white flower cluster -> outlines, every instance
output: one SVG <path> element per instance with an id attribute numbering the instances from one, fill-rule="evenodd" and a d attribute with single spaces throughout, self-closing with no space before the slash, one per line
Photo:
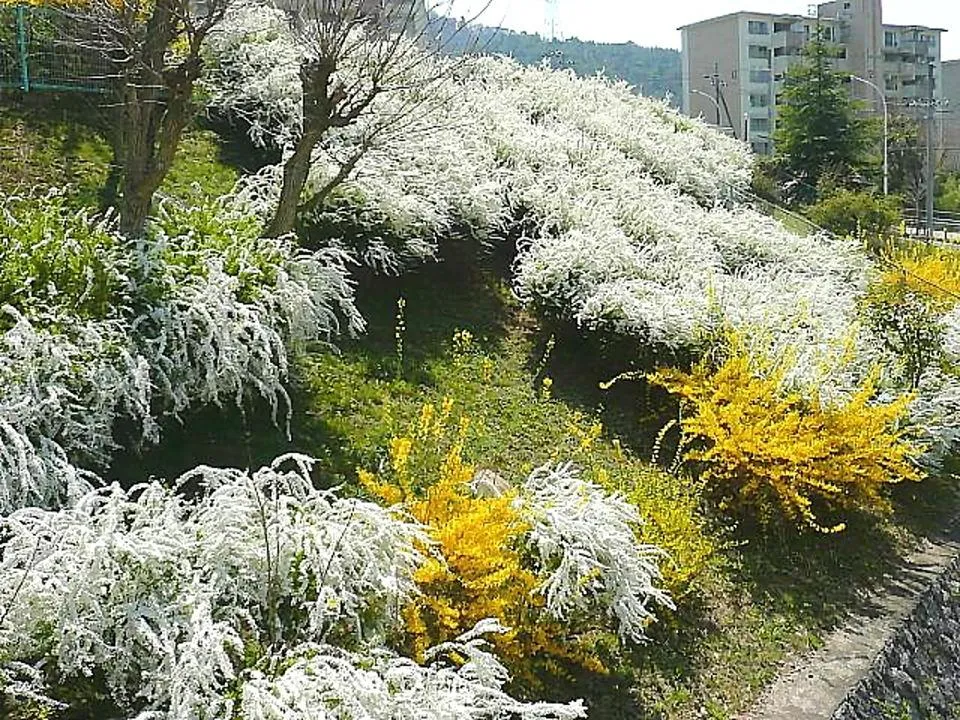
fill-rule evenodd
<path id="1" fill-rule="evenodd" d="M 597 609 L 617 619 L 620 637 L 639 642 L 645 638 L 645 628 L 654 618 L 650 605 L 657 604 L 669 608 L 674 607 L 669 595 L 655 584 L 661 579 L 659 564 L 665 554 L 659 547 L 638 543 L 635 530 L 641 521 L 637 508 L 618 495 L 610 495 L 594 483 L 581 479 L 571 463 L 555 466 L 544 466 L 533 471 L 522 486 L 525 516 L 531 526 L 528 542 L 546 579 L 540 588 L 545 598 L 547 611 L 559 619 L 565 619 L 572 613 L 596 613 Z"/>
<path id="2" fill-rule="evenodd" d="M 627 86 L 596 78 L 584 80 L 545 68 L 524 68 L 507 59 L 480 58 L 461 65 L 428 55 L 411 66 L 411 72 L 436 77 L 449 70 L 449 77 L 429 84 L 430 99 L 410 111 L 416 89 L 385 91 L 355 125 L 329 134 L 315 154 L 311 187 L 321 187 L 361 143 L 377 137 L 339 194 L 348 200 L 353 219 L 363 227 L 371 262 L 392 270 L 435 256 L 438 242 L 464 226 L 483 239 L 496 234 L 505 219 L 519 207 L 534 209 L 544 222 L 554 216 L 558 203 L 570 203 L 591 184 L 575 166 L 598 151 L 614 153 L 620 161 L 610 171 L 640 172 L 678 186 L 710 206 L 749 182 L 752 164 L 747 148 L 668 108 L 664 103 L 634 95 Z M 244 10 L 228 18 L 218 40 L 209 47 L 215 69 L 207 78 L 213 109 L 246 119 L 256 142 L 288 143 L 300 128 L 299 79 L 286 69 L 298 53 L 295 35 L 278 16 L 271 20 L 262 11 Z M 285 98 L 270 107 L 260 102 L 264 96 Z M 275 191 L 261 185 L 260 190 L 273 197 Z M 388 130 L 394 117 L 399 129 Z M 392 237 L 377 237 L 385 228 Z M 284 34 L 284 46 L 275 47 Z"/>
<path id="3" fill-rule="evenodd" d="M 376 505 L 315 488 L 310 478 L 311 459 L 289 454 L 254 473 L 200 466 L 180 478 L 174 491 L 156 481 L 124 491 L 115 486 L 90 492 L 66 510 L 21 509 L 3 520 L 4 545 L 0 567 L 0 656 L 8 662 L 0 677 L 20 677 L 31 666 L 54 668 L 59 679 L 100 677 L 119 711 L 146 708 L 136 717 L 175 720 L 242 717 L 246 720 L 336 718 L 472 718 L 505 717 L 566 719 L 584 716 L 582 705 L 524 704 L 502 692 L 507 673 L 482 647 L 481 635 L 501 628 L 489 621 L 453 644 L 435 649 L 424 668 L 382 648 L 383 633 L 396 622 L 398 606 L 416 591 L 411 575 L 422 559 L 417 547 L 429 543 L 423 529 Z M 441 659 L 454 652 L 460 657 L 459 667 Z"/>
<path id="4" fill-rule="evenodd" d="M 587 716 L 582 700 L 565 704 L 517 701 L 501 689 L 508 678 L 505 669 L 487 649 L 482 635 L 504 631 L 498 623 L 488 620 L 455 641 L 443 644 L 428 651 L 429 664 L 425 667 L 384 650 L 364 655 L 324 646 L 306 646 L 307 656 L 296 660 L 277 678 L 256 677 L 244 685 L 240 708 L 245 720 L 312 720 L 353 720 L 360 717 L 375 720 L 486 720 L 490 718 L 519 718 L 523 720 L 571 720 Z"/>
<path id="5" fill-rule="evenodd" d="M 522 241 L 513 279 L 518 295 L 527 302 L 549 307 L 589 328 L 633 335 L 662 346 L 697 350 L 723 326 L 735 326 L 771 348 L 788 347 L 799 355 L 793 379 L 811 385 L 818 382 L 850 332 L 858 299 L 866 283 L 867 260 L 854 243 L 822 236 L 800 238 L 777 222 L 733 202 L 734 192 L 748 185 L 753 164 L 746 146 L 674 111 L 661 102 L 637 96 L 622 84 L 486 57 L 460 65 L 433 92 L 450 100 L 423 108 L 410 131 L 390 135 L 367 151 L 338 195 L 344 200 L 326 219 L 336 225 L 336 215 L 350 215 L 363 229 L 366 262 L 396 272 L 411 262 L 436 257 L 439 243 L 463 223 L 483 237 L 497 237 L 508 218 L 522 211 L 533 215 L 542 232 Z M 400 93 L 386 93 L 371 110 L 373 118 L 329 137 L 316 156 L 312 186 L 321 186 L 337 167 L 330 157 L 356 146 L 364 134 L 362 125 L 405 101 Z M 254 77 L 272 46 L 257 47 L 258 34 L 243 30 L 244 17 L 238 15 L 230 36 L 242 38 L 243 52 L 261 59 L 244 66 L 243 53 L 230 53 L 231 77 Z M 231 103 L 254 108 L 258 100 L 240 85 L 232 85 Z M 257 126 L 273 125 L 272 137 L 289 137 L 278 117 L 265 114 Z M 267 172 L 257 185 L 272 200 L 277 174 Z M 282 84 L 282 76 L 272 71 L 265 75 Z M 212 77 L 212 86 L 222 87 L 223 79 Z M 383 233 L 401 237 L 399 246 Z"/>
<path id="6" fill-rule="evenodd" d="M 302 98 L 299 70 L 304 53 L 293 40 L 286 14 L 278 8 L 262 3 L 231 3 L 224 18 L 207 38 L 205 52 L 205 75 L 201 82 L 208 108 L 218 113 L 228 114 L 246 124 L 251 138 L 259 144 L 283 147 L 299 134 L 302 120 Z"/>
<path id="7" fill-rule="evenodd" d="M 20 298 L 29 315 L 10 306 L 4 308 L 0 333 L 0 511 L 7 512 L 31 504 L 53 506 L 89 489 L 96 475 L 79 467 L 104 466 L 115 448 L 114 431 L 119 420 L 127 420 L 148 441 L 159 440 L 159 419 L 205 403 L 242 402 L 246 393 L 258 393 L 270 403 L 276 415 L 290 409 L 283 383 L 288 369 L 287 345 L 292 342 L 329 339 L 341 331 L 358 332 L 364 324 L 355 307 L 344 254 L 332 248 L 309 254 L 288 241 L 274 241 L 237 258 L 241 238 L 228 236 L 221 247 L 203 248 L 185 228 L 181 234 L 158 231 L 159 236 L 111 269 L 124 278 L 128 293 L 115 297 L 106 317 L 81 318 L 44 296 Z M 40 235 L 55 239 L 68 231 L 55 214 L 23 218 L 25 232 L 28 223 L 41 223 Z M 230 226 L 231 212 L 223 207 L 217 218 L 218 227 Z M 257 227 L 254 221 L 248 243 L 257 241 Z M 115 247 L 124 247 L 125 240 L 115 235 Z M 228 253 L 233 251 L 233 267 L 226 267 Z"/>

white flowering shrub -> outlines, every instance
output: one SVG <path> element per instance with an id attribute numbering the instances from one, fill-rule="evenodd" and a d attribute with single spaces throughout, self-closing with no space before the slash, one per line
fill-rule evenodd
<path id="1" fill-rule="evenodd" d="M 619 495 L 611 495 L 594 483 L 582 479 L 571 463 L 543 466 L 533 471 L 522 486 L 523 516 L 531 527 L 527 539 L 544 580 L 539 590 L 545 597 L 547 613 L 563 621 L 573 612 L 588 616 L 605 613 L 616 621 L 621 638 L 641 642 L 645 637 L 645 628 L 654 618 L 652 605 L 674 608 L 669 595 L 657 585 L 661 579 L 659 564 L 666 555 L 659 547 L 638 543 L 636 530 L 642 521 L 637 508 Z"/>
<path id="2" fill-rule="evenodd" d="M 272 679 L 256 676 L 244 685 L 241 706 L 243 717 L 252 720 L 312 720 L 317 717 L 335 720 L 353 720 L 360 717 L 376 720 L 448 720 L 500 718 L 517 718 L 533 720 L 569 720 L 586 717 L 586 710 L 581 700 L 566 704 L 518 701 L 503 691 L 508 672 L 487 649 L 482 635 L 504 631 L 497 622 L 487 621 L 479 624 L 473 631 L 430 650 L 425 667 L 383 649 L 365 655 L 323 646 L 302 648 L 300 659 L 294 659 L 280 676 Z"/>
<path id="3" fill-rule="evenodd" d="M 822 383 L 823 367 L 833 364 L 855 321 L 857 303 L 865 288 L 868 260 L 854 243 L 825 235 L 801 238 L 774 221 L 735 202 L 734 195 L 749 183 L 753 163 L 746 146 L 668 108 L 661 102 L 637 96 L 624 85 L 540 67 L 528 68 L 503 58 L 480 58 L 456 67 L 436 92 L 452 100 L 422 109 L 409 132 L 395 133 L 373 144 L 317 220 L 333 236 L 355 233 L 354 248 L 365 263 L 392 273 L 439 255 L 441 243 L 464 224 L 484 239 L 501 237 L 508 220 L 522 210 L 534 218 L 541 230 L 521 239 L 513 287 L 524 302 L 547 308 L 590 329 L 633 335 L 667 348 L 704 351 L 721 328 L 734 327 L 769 351 L 787 348 L 799 355 L 790 381 L 811 386 Z M 274 36 L 260 48 L 258 33 L 243 31 L 245 19 L 238 14 L 230 34 L 249 48 L 228 54 L 232 77 L 251 77 L 250 95 L 239 84 L 221 95 L 243 107 L 255 107 L 259 67 L 268 62 Z M 339 165 L 327 156 L 349 155 L 366 136 L 363 124 L 330 134 L 317 153 L 311 187 L 321 187 Z M 278 173 L 267 169 L 245 187 L 247 201 L 267 209 L 275 202 Z M 266 107 L 257 127 L 273 129 L 265 135 L 281 139 L 296 131 L 299 120 L 282 120 Z M 372 109 L 373 121 L 405 100 L 389 93 Z M 213 75 L 208 82 L 222 89 L 224 81 Z M 286 81 L 271 69 L 278 87 Z M 287 53 L 297 44 L 291 33 Z M 284 104 L 298 114 L 296 101 Z"/>
<path id="4" fill-rule="evenodd" d="M 205 52 L 205 75 L 200 84 L 206 95 L 207 107 L 226 116 L 237 118 L 246 123 L 252 140 L 258 144 L 283 148 L 301 129 L 302 98 L 299 71 L 303 52 L 294 41 L 285 13 L 280 9 L 261 3 L 232 3 L 224 18 L 207 37 Z"/>
<path id="5" fill-rule="evenodd" d="M 290 406 L 285 390 L 289 346 L 361 331 L 364 323 L 355 307 L 346 253 L 330 247 L 313 253 L 301 249 L 289 239 L 261 240 L 258 223 L 230 200 L 189 209 L 166 203 L 145 244 L 133 249 L 115 231 L 112 220 L 66 211 L 56 193 L 36 203 L 10 199 L 1 204 L 8 249 L 0 254 L 0 288 L 8 288 L 0 322 L 0 511 L 7 512 L 31 504 L 50 507 L 68 500 L 89 489 L 96 476 L 84 468 L 105 466 L 116 448 L 114 430 L 121 419 L 150 443 L 159 440 L 159 419 L 207 403 L 241 403 L 248 394 L 258 394 L 270 403 L 277 421 L 286 417 Z"/>
<path id="6" fill-rule="evenodd" d="M 437 257 L 438 244 L 452 233 L 469 232 L 484 240 L 501 225 L 505 210 L 501 189 L 495 178 L 495 153 L 481 134 L 462 131 L 475 123 L 462 99 L 461 83 L 436 79 L 453 70 L 454 61 L 423 54 L 412 45 L 400 50 L 412 57 L 397 64 L 403 68 L 404 77 L 393 82 L 404 89 L 385 91 L 374 99 L 369 110 L 347 127 L 330 129 L 315 152 L 307 192 L 315 193 L 337 176 L 344 163 L 362 147 L 367 148 L 342 186 L 314 211 L 319 217 L 308 223 L 311 245 L 323 240 L 337 246 L 346 242 L 359 261 L 382 272 L 394 274 Z M 207 45 L 211 65 L 204 82 L 209 91 L 208 108 L 227 117 L 235 117 L 248 126 L 250 138 L 258 144 L 287 150 L 302 126 L 302 90 L 297 68 L 306 50 L 297 37 L 308 28 L 294 28 L 282 12 L 253 6 L 238 6 Z M 269 217 L 277 202 L 281 175 L 279 165 L 242 180 L 237 194 L 261 217 Z M 369 50 L 358 39 L 357 53 L 344 53 L 335 78 L 348 87 L 367 82 L 363 64 Z"/>
<path id="7" fill-rule="evenodd" d="M 582 706 L 524 705 L 501 691 L 507 678 L 497 661 L 483 650 L 480 635 L 499 628 L 488 623 L 456 643 L 435 650 L 426 668 L 394 655 L 380 646 L 385 632 L 396 624 L 398 607 L 416 591 L 412 575 L 422 559 L 418 548 L 429 544 L 423 529 L 376 505 L 315 488 L 310 478 L 311 459 L 289 454 L 253 473 L 200 466 L 180 477 L 174 490 L 155 481 L 125 491 L 116 486 L 90 491 L 68 510 L 21 509 L 3 519 L 3 550 L 0 565 L 0 651 L 5 677 L 16 677 L 30 667 L 59 683 L 100 683 L 123 716 L 193 720 L 197 718 L 282 718 L 355 717 L 360 708 L 370 718 L 425 717 L 489 717 L 570 718 L 583 716 Z M 458 664 L 442 663 L 441 656 L 454 652 L 464 659 Z M 476 714 L 451 715 L 458 707 Z"/>

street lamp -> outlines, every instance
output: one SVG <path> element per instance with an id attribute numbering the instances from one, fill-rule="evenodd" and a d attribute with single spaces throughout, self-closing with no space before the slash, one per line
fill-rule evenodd
<path id="1" fill-rule="evenodd" d="M 715 98 L 705 92 L 694 89 L 690 89 L 691 93 L 699 95 L 707 99 L 716 106 L 718 119 L 717 128 L 721 127 L 719 120 L 720 118 L 721 109 L 720 105 Z"/>
<path id="2" fill-rule="evenodd" d="M 888 154 L 888 109 L 887 102 L 884 91 L 874 83 L 858 76 L 850 74 L 851 79 L 862 83 L 874 89 L 878 94 L 881 101 L 883 112 L 883 190 L 884 196 L 888 194 L 889 177 Z"/>

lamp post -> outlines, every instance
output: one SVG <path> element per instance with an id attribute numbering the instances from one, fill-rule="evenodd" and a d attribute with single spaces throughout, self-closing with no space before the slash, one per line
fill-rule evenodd
<path id="1" fill-rule="evenodd" d="M 883 191 L 884 195 L 888 195 L 889 177 L 888 152 L 888 107 L 884 92 L 877 85 L 870 81 L 855 75 L 850 75 L 851 79 L 862 83 L 874 89 L 878 94 L 882 105 L 883 113 Z"/>
<path id="2" fill-rule="evenodd" d="M 701 91 L 694 89 L 690 89 L 690 93 L 699 95 L 705 98 L 715 105 L 717 110 L 717 116 L 718 120 L 717 127 L 720 128 L 721 126 L 719 122 L 721 108 L 717 100 L 706 92 Z"/>

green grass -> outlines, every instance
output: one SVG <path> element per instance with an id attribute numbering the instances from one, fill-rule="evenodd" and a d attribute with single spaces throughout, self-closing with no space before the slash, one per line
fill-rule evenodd
<path id="1" fill-rule="evenodd" d="M 9 94 L 0 108 L 0 192 L 7 194 L 42 192 L 51 187 L 68 187 L 72 198 L 78 205 L 97 207 L 102 204 L 104 187 L 110 175 L 112 153 L 108 133 L 113 119 L 99 98 L 86 96 L 45 96 L 24 98 Z M 213 197 L 229 192 L 239 175 L 235 155 L 222 148 L 215 133 L 194 126 L 185 133 L 172 168 L 159 193 L 188 201 L 200 194 Z"/>
<path id="2" fill-rule="evenodd" d="M 0 107 L 0 192 L 7 194 L 22 194 L 53 187 L 71 186 L 78 205 L 99 206 L 101 191 L 108 178 L 112 152 L 99 131 L 100 116 L 95 107 L 75 100 L 70 102 L 37 106 L 12 102 Z"/>

